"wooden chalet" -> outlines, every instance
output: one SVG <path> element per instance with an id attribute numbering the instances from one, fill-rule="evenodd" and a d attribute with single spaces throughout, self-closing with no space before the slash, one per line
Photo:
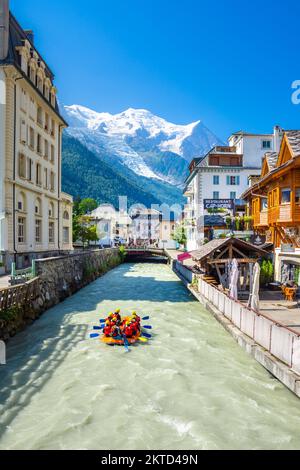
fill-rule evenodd
<path id="1" fill-rule="evenodd" d="M 284 134 L 279 154 L 273 153 L 267 153 L 264 160 L 262 168 L 261 179 L 241 196 L 249 202 L 250 213 L 253 217 L 253 221 L 254 229 L 258 232 L 268 233 L 268 241 L 272 242 L 275 248 L 280 247 L 281 244 L 290 244 L 300 248 L 300 131 L 286 131 Z"/>

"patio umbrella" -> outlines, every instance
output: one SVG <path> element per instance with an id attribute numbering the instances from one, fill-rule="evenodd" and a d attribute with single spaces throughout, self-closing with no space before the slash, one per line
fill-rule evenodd
<path id="1" fill-rule="evenodd" d="M 253 273 L 253 280 L 252 289 L 250 294 L 248 306 L 252 309 L 256 311 L 259 311 L 259 300 L 260 280 L 260 275 L 261 269 L 259 263 L 255 263 Z"/>
<path id="2" fill-rule="evenodd" d="M 230 280 L 229 293 L 230 297 L 237 301 L 238 298 L 238 287 L 237 287 L 239 275 L 238 263 L 236 259 L 233 259 L 231 266 L 230 275 Z"/>

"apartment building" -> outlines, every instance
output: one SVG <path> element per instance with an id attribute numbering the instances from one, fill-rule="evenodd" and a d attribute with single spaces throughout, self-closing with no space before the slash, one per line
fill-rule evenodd
<path id="1" fill-rule="evenodd" d="M 61 150 L 63 129 L 67 126 L 59 112 L 53 73 L 35 47 L 32 31 L 23 30 L 9 10 L 8 0 L 0 0 L 0 251 L 1 261 L 9 271 L 12 261 L 16 262 L 18 267 L 28 266 L 33 258 L 49 256 L 72 250 L 72 197 L 61 192 Z"/>
<path id="2" fill-rule="evenodd" d="M 239 196 L 248 188 L 249 179 L 260 176 L 263 156 L 268 151 L 277 151 L 282 138 L 282 130 L 275 126 L 273 134 L 252 134 L 241 132 L 231 135 L 228 140 L 228 146 L 217 146 L 210 150 L 205 157 L 193 160 L 190 166 L 190 173 L 185 184 L 184 195 L 187 199 L 184 214 L 187 236 L 187 247 L 189 251 L 197 249 L 203 244 L 205 233 L 205 216 L 209 214 L 209 209 L 224 209 L 232 215 L 244 209 L 244 203 Z"/>

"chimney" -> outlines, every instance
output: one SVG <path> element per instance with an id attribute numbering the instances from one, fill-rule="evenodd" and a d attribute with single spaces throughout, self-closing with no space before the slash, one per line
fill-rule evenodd
<path id="1" fill-rule="evenodd" d="M 283 129 L 279 126 L 275 126 L 274 129 L 274 151 L 277 153 L 279 153 L 283 136 Z"/>
<path id="2" fill-rule="evenodd" d="M 9 38 L 9 0 L 0 0 L 0 60 L 4 60 L 6 59 L 8 54 Z"/>
<path id="3" fill-rule="evenodd" d="M 24 31 L 28 40 L 33 44 L 34 44 L 34 32 L 31 30 L 26 30 Z"/>

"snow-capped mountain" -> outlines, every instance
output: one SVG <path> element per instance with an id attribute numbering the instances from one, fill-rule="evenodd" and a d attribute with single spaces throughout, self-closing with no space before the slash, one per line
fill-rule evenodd
<path id="1" fill-rule="evenodd" d="M 222 142 L 200 121 L 185 125 L 173 124 L 143 109 L 129 109 L 119 114 L 100 113 L 79 105 L 64 106 L 64 114 L 69 126 L 68 133 L 77 139 L 96 154 L 106 152 L 111 165 L 120 164 L 136 174 L 151 179 L 155 179 L 175 185 L 182 184 L 187 173 L 188 165 L 193 158 L 205 155 L 210 148 Z"/>

